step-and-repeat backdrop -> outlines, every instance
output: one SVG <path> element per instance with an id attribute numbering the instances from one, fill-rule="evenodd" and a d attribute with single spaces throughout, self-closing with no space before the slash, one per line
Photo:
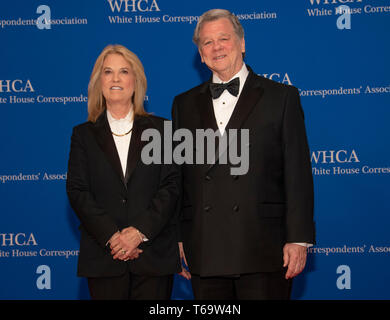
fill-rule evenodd
<path id="1" fill-rule="evenodd" d="M 90 299 L 85 279 L 77 278 L 76 271 L 79 246 L 79 221 L 70 207 L 65 190 L 68 157 L 72 127 L 87 120 L 87 87 L 94 62 L 106 44 L 123 44 L 138 55 L 144 65 L 148 81 L 148 89 L 145 104 L 148 111 L 170 119 L 171 104 L 174 96 L 208 79 L 210 74 L 200 60 L 192 35 L 199 15 L 212 8 L 225 8 L 237 14 L 245 30 L 247 55 L 245 59 L 255 72 L 267 78 L 299 88 L 306 121 L 315 187 L 315 218 L 317 229 L 317 245 L 309 249 L 307 269 L 295 279 L 293 299 L 390 299 L 390 267 L 390 152 L 389 148 L 390 98 L 390 48 L 389 41 L 390 19 L 390 2 L 383 0 L 304 0 L 294 1 L 276 0 L 242 1 L 224 0 L 198 1 L 160 0 L 46 0 L 0 1 L 0 151 L 0 299 Z M 176 276 L 172 299 L 192 299 L 190 282 Z"/>

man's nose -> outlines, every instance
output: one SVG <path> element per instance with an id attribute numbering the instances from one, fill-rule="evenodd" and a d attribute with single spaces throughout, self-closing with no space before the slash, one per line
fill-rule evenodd
<path id="1" fill-rule="evenodd" d="M 213 46 L 213 50 L 216 51 L 220 50 L 222 47 L 221 43 L 219 41 L 215 41 Z"/>

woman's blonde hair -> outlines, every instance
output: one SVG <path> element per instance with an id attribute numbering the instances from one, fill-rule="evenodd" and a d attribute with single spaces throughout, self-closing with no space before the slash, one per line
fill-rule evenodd
<path id="1" fill-rule="evenodd" d="M 91 75 L 88 87 L 88 120 L 94 122 L 95 122 L 101 114 L 106 108 L 106 101 L 103 95 L 101 85 L 100 79 L 105 58 L 111 54 L 120 54 L 131 66 L 135 76 L 135 85 L 134 94 L 132 100 L 134 108 L 134 115 L 148 115 L 144 109 L 144 102 L 147 86 L 147 82 L 142 63 L 136 55 L 125 47 L 121 45 L 108 45 L 103 50 L 96 61 Z"/>

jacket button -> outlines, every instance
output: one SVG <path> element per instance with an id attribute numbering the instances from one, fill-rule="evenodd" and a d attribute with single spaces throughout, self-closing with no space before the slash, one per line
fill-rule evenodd
<path id="1" fill-rule="evenodd" d="M 239 206 L 238 205 L 234 205 L 233 207 L 233 211 L 238 212 L 239 210 Z"/>
<path id="2" fill-rule="evenodd" d="M 210 181 L 211 179 L 211 177 L 207 175 L 206 175 L 205 179 L 206 181 Z"/>
<path id="3" fill-rule="evenodd" d="M 127 199 L 125 198 L 124 198 L 120 201 L 124 204 L 128 203 L 127 202 Z"/>
<path id="4" fill-rule="evenodd" d="M 211 210 L 211 206 L 205 206 L 204 209 L 204 211 L 209 212 Z"/>
<path id="5" fill-rule="evenodd" d="M 234 175 L 233 178 L 234 180 L 238 180 L 239 176 L 238 175 Z"/>

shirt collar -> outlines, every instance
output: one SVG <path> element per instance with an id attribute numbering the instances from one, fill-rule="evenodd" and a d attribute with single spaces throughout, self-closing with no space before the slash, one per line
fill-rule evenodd
<path id="1" fill-rule="evenodd" d="M 111 114 L 109 110 L 107 108 L 107 117 L 108 121 L 110 124 L 121 123 L 132 123 L 133 121 L 133 108 L 131 108 L 127 115 L 123 118 L 119 119 L 115 119 Z"/>
<path id="2" fill-rule="evenodd" d="M 239 92 L 241 92 L 247 77 L 249 73 L 248 69 L 245 63 L 243 63 L 242 67 L 239 72 L 235 74 L 232 78 L 227 81 L 223 81 L 214 73 L 213 72 L 213 77 L 212 79 L 213 83 L 226 83 L 237 77 L 239 77 L 240 81 L 240 85 Z"/>

